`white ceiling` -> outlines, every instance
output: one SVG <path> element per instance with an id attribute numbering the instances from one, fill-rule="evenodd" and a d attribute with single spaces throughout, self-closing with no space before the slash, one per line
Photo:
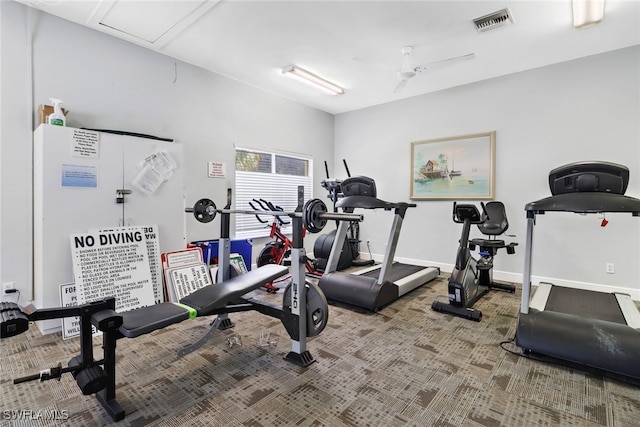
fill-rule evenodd
<path id="1" fill-rule="evenodd" d="M 640 44 L 640 0 L 606 0 L 604 20 L 599 24 L 577 29 L 572 26 L 572 0 L 502 1 L 400 1 L 321 1 L 293 0 L 286 1 L 150 0 L 18 0 L 23 3 L 46 12 L 129 41 L 186 62 L 333 114 L 340 113 L 564 61 Z M 475 59 L 458 62 L 420 74 L 408 82 L 401 94 L 392 93 L 399 80 L 392 69 L 400 67 L 402 60 L 400 49 L 405 46 L 413 46 L 413 66 L 475 52 Z M 301 66 L 346 88 L 345 95 L 331 96 L 281 75 L 281 68 L 291 64 Z M 480 34 L 471 19 L 506 8 L 510 10 L 515 22 Z M 389 65 L 387 70 L 365 61 Z"/>

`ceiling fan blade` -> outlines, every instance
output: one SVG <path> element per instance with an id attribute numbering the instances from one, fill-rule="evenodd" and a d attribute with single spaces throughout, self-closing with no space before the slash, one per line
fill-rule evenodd
<path id="1" fill-rule="evenodd" d="M 444 66 L 448 66 L 460 62 L 473 59 L 475 58 L 475 52 L 467 54 L 442 60 L 438 61 L 431 62 L 421 66 L 416 67 L 416 72 L 422 72 L 443 67 Z"/>
<path id="2" fill-rule="evenodd" d="M 404 79 L 402 79 L 396 86 L 393 92 L 394 93 L 399 93 L 402 91 L 408 80 Z"/>

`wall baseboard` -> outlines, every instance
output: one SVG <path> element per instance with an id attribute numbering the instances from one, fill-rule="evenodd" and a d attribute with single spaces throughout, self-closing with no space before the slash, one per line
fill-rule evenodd
<path id="1" fill-rule="evenodd" d="M 559 286 L 589 290 L 608 293 L 615 293 L 613 292 L 628 294 L 634 301 L 640 301 L 640 289 L 636 289 L 616 286 L 554 278 L 533 275 L 531 279 L 533 286 L 537 286 L 541 282 L 551 283 Z M 442 274 L 448 274 L 452 272 L 453 268 L 453 264 L 442 263 L 397 257 L 395 261 L 408 264 L 435 267 L 439 268 Z M 516 273 L 497 270 L 493 270 L 493 277 L 495 280 L 522 284 L 523 273 Z M 383 261 L 383 255 L 372 254 L 373 259 L 377 262 Z"/>

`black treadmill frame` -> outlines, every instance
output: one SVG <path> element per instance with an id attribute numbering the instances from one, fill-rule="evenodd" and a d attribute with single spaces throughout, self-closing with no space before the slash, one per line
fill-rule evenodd
<path id="1" fill-rule="evenodd" d="M 640 330 L 631 326 L 575 315 L 545 310 L 535 304 L 532 307 L 531 282 L 533 242 L 533 233 L 537 215 L 541 215 L 547 212 L 570 212 L 583 214 L 606 213 L 629 213 L 635 217 L 640 216 L 640 200 L 632 197 L 604 192 L 577 192 L 558 194 L 527 204 L 525 208 L 527 220 L 527 230 L 521 304 L 516 333 L 516 344 L 528 352 L 532 352 L 610 373 L 626 378 L 640 379 L 640 365 L 638 361 L 640 354 Z"/>
<path id="2" fill-rule="evenodd" d="M 336 208 L 341 208 L 344 212 L 351 213 L 356 209 L 382 209 L 386 211 L 392 211 L 394 216 L 382 264 L 370 267 L 370 270 L 378 270 L 377 278 L 345 272 L 337 271 L 340 252 L 346 237 L 348 224 L 341 222 L 338 226 L 332 249 L 323 275 L 318 283 L 328 300 L 362 308 L 375 312 L 413 290 L 436 278 L 440 273 L 439 268 L 425 266 L 402 279 L 395 282 L 391 280 L 395 264 L 394 258 L 403 222 L 407 209 L 416 207 L 416 204 L 403 202 L 389 202 L 367 195 L 350 195 L 339 200 L 336 204 Z"/>

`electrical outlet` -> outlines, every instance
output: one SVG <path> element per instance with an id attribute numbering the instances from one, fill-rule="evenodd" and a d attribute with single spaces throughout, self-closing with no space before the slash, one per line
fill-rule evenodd
<path id="1" fill-rule="evenodd" d="M 610 274 L 614 274 L 615 270 L 614 269 L 614 263 L 606 263 L 605 269 L 606 273 Z"/>
<path id="2" fill-rule="evenodd" d="M 7 294 L 8 292 L 6 291 L 10 290 L 15 289 L 15 283 L 13 282 L 6 282 L 2 284 L 3 294 Z"/>

